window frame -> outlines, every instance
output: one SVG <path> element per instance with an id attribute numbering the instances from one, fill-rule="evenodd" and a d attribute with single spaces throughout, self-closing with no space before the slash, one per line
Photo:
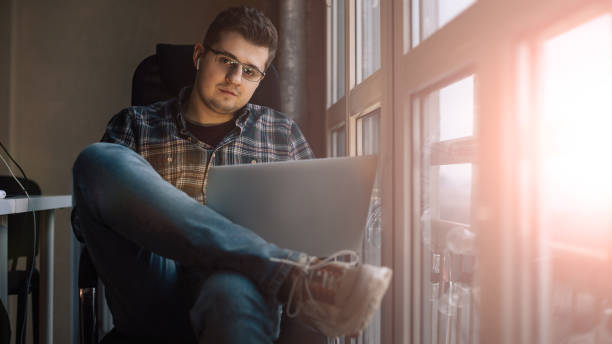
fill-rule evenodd
<path id="1" fill-rule="evenodd" d="M 393 145 L 392 106 L 392 96 L 389 92 L 392 88 L 392 64 L 393 28 L 392 24 L 393 10 L 393 1 L 380 1 L 381 67 L 360 83 L 356 84 L 357 77 L 356 72 L 356 33 L 354 29 L 356 22 L 356 0 L 345 0 L 345 95 L 336 102 L 327 108 L 326 115 L 327 147 L 331 138 L 331 129 L 346 123 L 345 129 L 347 156 L 355 156 L 357 152 L 357 119 L 380 107 L 380 158 L 383 198 L 382 265 L 392 267 L 393 263 L 393 218 L 392 179 L 393 175 L 392 156 Z M 383 300 L 381 318 L 381 343 L 393 343 L 393 287 L 392 285 Z"/>
<path id="2" fill-rule="evenodd" d="M 472 226 L 480 228 L 478 242 L 481 282 L 481 316 L 479 337 L 481 342 L 530 342 L 537 334 L 533 289 L 537 280 L 536 272 L 523 270 L 536 253 L 537 232 L 531 230 L 517 231 L 512 229 L 533 226 L 532 214 L 527 212 L 516 187 L 522 177 L 514 166 L 525 146 L 512 145 L 522 138 L 517 116 L 519 96 L 517 73 L 518 48 L 526 38 L 539 37 L 558 24 L 566 27 L 571 24 L 577 13 L 609 11 L 612 6 L 605 0 L 479 0 L 412 49 L 412 4 L 410 0 L 381 1 L 381 68 L 361 83 L 356 85 L 355 5 L 353 1 L 345 0 L 345 96 L 326 109 L 326 126 L 327 130 L 345 122 L 347 156 L 356 155 L 356 119 L 374 107 L 381 108 L 381 143 L 383 206 L 383 264 L 394 269 L 392 286 L 383 300 L 381 343 L 399 343 L 418 342 L 420 328 L 419 317 L 415 312 L 420 306 L 413 296 L 420 295 L 420 282 L 415 281 L 415 270 L 421 266 L 415 258 L 420 256 L 414 229 L 414 201 L 411 196 L 420 192 L 414 182 L 419 166 L 413 163 L 413 155 L 421 140 L 413 122 L 412 100 L 421 92 L 470 70 L 478 80 L 475 103 L 474 135 L 481 144 L 476 150 L 477 167 L 473 168 Z M 496 185 L 494 193 L 488 185 Z M 460 146 L 470 142 L 455 142 Z M 450 156 L 446 161 L 456 161 Z"/>
<path id="3" fill-rule="evenodd" d="M 410 0 L 394 0 L 394 32 L 403 34 L 396 35 L 394 43 L 393 67 L 396 76 L 393 81 L 394 127 L 394 147 L 401 147 L 394 151 L 395 216 L 394 221 L 394 301 L 400 305 L 394 311 L 394 342 L 419 342 L 421 328 L 419 316 L 413 310 L 420 310 L 420 303 L 412 297 L 421 293 L 420 284 L 414 278 L 421 264 L 414 257 L 420 257 L 419 240 L 414 233 L 415 219 L 413 215 L 417 207 L 412 196 L 420 193 L 413 180 L 419 177 L 419 166 L 411 164 L 416 147 L 420 144 L 419 134 L 414 126 L 412 103 L 418 93 L 442 80 L 461 74 L 462 70 L 471 68 L 479 80 L 475 95 L 475 135 L 487 146 L 478 148 L 476 155 L 479 167 L 473 170 L 478 177 L 474 181 L 473 226 L 491 229 L 479 234 L 478 247 L 481 261 L 482 289 L 482 301 L 480 338 L 481 342 L 530 342 L 537 326 L 529 323 L 534 320 L 532 301 L 536 296 L 527 292 L 534 284 L 535 272 L 521 270 L 534 255 L 535 245 L 523 245 L 526 237 L 533 238 L 536 234 L 511 231 L 521 221 L 529 223 L 531 218 L 514 219 L 515 215 L 523 208 L 517 198 L 516 184 L 520 177 L 518 173 L 506 171 L 518 158 L 512 143 L 519 139 L 514 107 L 518 93 L 516 81 L 516 48 L 521 38 L 539 33 L 554 22 L 570 23 L 577 10 L 589 12 L 588 7 L 609 8 L 600 0 L 545 0 L 535 4 L 528 1 L 509 1 L 479 0 L 413 49 L 411 31 L 412 9 Z M 491 192 L 486 185 L 499 185 L 498 193 Z M 477 22 L 485 22 L 481 25 L 470 25 Z M 446 56 L 454 56 L 451 62 Z"/>
<path id="4" fill-rule="evenodd" d="M 516 54 L 518 61 L 523 56 L 525 60 L 523 66 L 517 66 L 517 73 L 522 75 L 516 79 L 517 88 L 528 88 L 529 92 L 521 92 L 517 90 L 517 98 L 522 106 L 516 107 L 519 115 L 515 125 L 517 129 L 516 138 L 524 143 L 514 153 L 518 159 L 523 159 L 527 165 L 527 170 L 521 182 L 527 185 L 536 186 L 539 171 L 538 152 L 533 147 L 538 147 L 538 119 L 540 108 L 539 98 L 542 80 L 540 72 L 544 45 L 547 41 L 605 14 L 612 15 L 612 4 L 604 1 L 592 1 L 574 11 L 553 18 L 539 27 L 536 34 L 526 34 L 520 37 Z M 563 256 L 563 262 L 580 262 L 585 266 L 596 267 L 605 272 L 610 264 L 603 263 L 595 250 L 553 241 L 543 242 L 548 240 L 544 228 L 539 227 L 539 196 L 532 191 L 530 195 L 524 187 L 516 192 L 523 204 L 520 211 L 521 231 L 530 233 L 530 237 L 536 244 L 523 243 L 521 248 L 525 255 L 534 259 L 539 256 Z M 528 261 L 523 260 L 521 269 L 531 271 L 524 282 L 522 294 L 528 299 L 538 301 L 530 309 L 527 305 L 530 301 L 522 300 L 523 316 L 530 325 L 524 325 L 523 340 L 532 339 L 541 342 L 550 342 L 553 326 L 550 322 L 553 284 L 553 271 L 559 264 L 552 263 L 536 268 Z M 569 272 L 568 277 L 580 272 Z M 526 118 L 533 119 L 532 123 L 527 123 Z M 531 286 L 528 290 L 525 285 Z"/>
<path id="5" fill-rule="evenodd" d="M 411 342 L 418 343 L 423 342 L 424 336 L 420 314 L 423 307 L 423 296 L 422 292 L 423 274 L 422 228 L 420 223 L 422 186 L 421 176 L 423 167 L 422 155 L 423 139 L 425 132 L 425 115 L 423 111 L 423 103 L 426 96 L 471 75 L 474 79 L 474 103 L 477 98 L 477 75 L 472 68 L 467 68 L 449 78 L 443 79 L 412 94 L 410 98 L 410 118 L 406 121 L 411 129 L 412 138 L 409 153 L 405 155 L 406 160 L 411 166 L 410 170 L 411 174 L 410 185 L 411 189 L 408 213 L 404 215 L 411 218 L 410 229 L 407 234 L 411 238 L 410 249 L 411 254 L 410 273 L 410 281 L 409 296 L 411 304 L 411 313 L 408 317 L 412 320 Z M 465 152 L 460 158 L 444 155 L 436 162 L 430 161 L 429 167 L 461 163 L 473 163 L 472 193 L 474 189 L 474 171 L 478 153 L 476 143 L 478 139 L 476 127 L 470 136 L 451 139 L 434 143 L 433 145 L 446 148 L 450 151 L 464 151 L 466 147 L 470 152 Z M 441 224 L 455 224 L 450 221 L 437 218 L 437 222 Z M 478 117 L 475 108 L 474 119 L 475 124 Z M 473 195 L 470 207 L 473 212 Z"/>

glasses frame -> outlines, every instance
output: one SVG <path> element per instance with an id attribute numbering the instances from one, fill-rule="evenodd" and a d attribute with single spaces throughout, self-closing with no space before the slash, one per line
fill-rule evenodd
<path id="1" fill-rule="evenodd" d="M 232 61 L 232 67 L 240 65 L 241 75 L 245 80 L 252 82 L 260 82 L 264 78 L 266 73 L 260 70 L 255 66 L 251 64 L 242 63 L 235 57 L 231 53 L 220 51 L 214 49 L 209 46 L 205 45 L 204 48 L 212 52 L 217 56 L 221 55 Z M 245 77 L 244 71 L 244 67 L 252 69 L 256 71 L 261 74 L 260 78 L 255 80 L 251 80 Z"/>

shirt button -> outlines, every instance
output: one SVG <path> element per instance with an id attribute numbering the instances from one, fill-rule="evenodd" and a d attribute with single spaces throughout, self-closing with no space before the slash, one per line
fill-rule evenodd
<path id="1" fill-rule="evenodd" d="M 251 162 L 251 164 L 256 164 L 257 162 L 254 158 Z"/>
<path id="2" fill-rule="evenodd" d="M 172 157 L 168 157 L 167 160 L 168 162 L 172 162 L 173 158 L 172 160 Z"/>

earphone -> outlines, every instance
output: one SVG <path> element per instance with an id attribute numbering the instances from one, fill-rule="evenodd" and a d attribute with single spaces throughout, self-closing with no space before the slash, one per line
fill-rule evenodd
<path id="1" fill-rule="evenodd" d="M 200 66 L 200 58 L 198 57 L 196 65 L 196 70 L 199 70 Z"/>

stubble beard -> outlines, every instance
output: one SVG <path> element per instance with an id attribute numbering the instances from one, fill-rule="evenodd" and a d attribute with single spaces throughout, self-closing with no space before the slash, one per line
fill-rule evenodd
<path id="1" fill-rule="evenodd" d="M 217 99 L 214 97 L 202 97 L 203 103 L 211 110 L 216 113 L 221 114 L 232 114 L 240 108 L 243 106 L 236 106 L 236 102 L 226 103 L 221 100 Z"/>
<path id="2" fill-rule="evenodd" d="M 236 101 L 227 103 L 223 101 L 222 96 L 218 97 L 213 96 L 209 97 L 202 95 L 202 100 L 205 105 L 210 109 L 215 112 L 221 114 L 234 114 L 238 110 L 243 107 L 246 103 L 244 104 L 240 104 Z M 234 90 L 238 95 L 233 97 L 239 98 L 240 94 L 235 90 Z M 227 97 L 232 97 L 231 95 Z"/>
<path id="3" fill-rule="evenodd" d="M 208 108 L 219 114 L 230 114 L 234 113 L 237 109 L 235 106 L 231 105 L 226 105 L 221 102 L 220 102 L 213 98 L 214 99 L 205 99 L 204 102 Z"/>

